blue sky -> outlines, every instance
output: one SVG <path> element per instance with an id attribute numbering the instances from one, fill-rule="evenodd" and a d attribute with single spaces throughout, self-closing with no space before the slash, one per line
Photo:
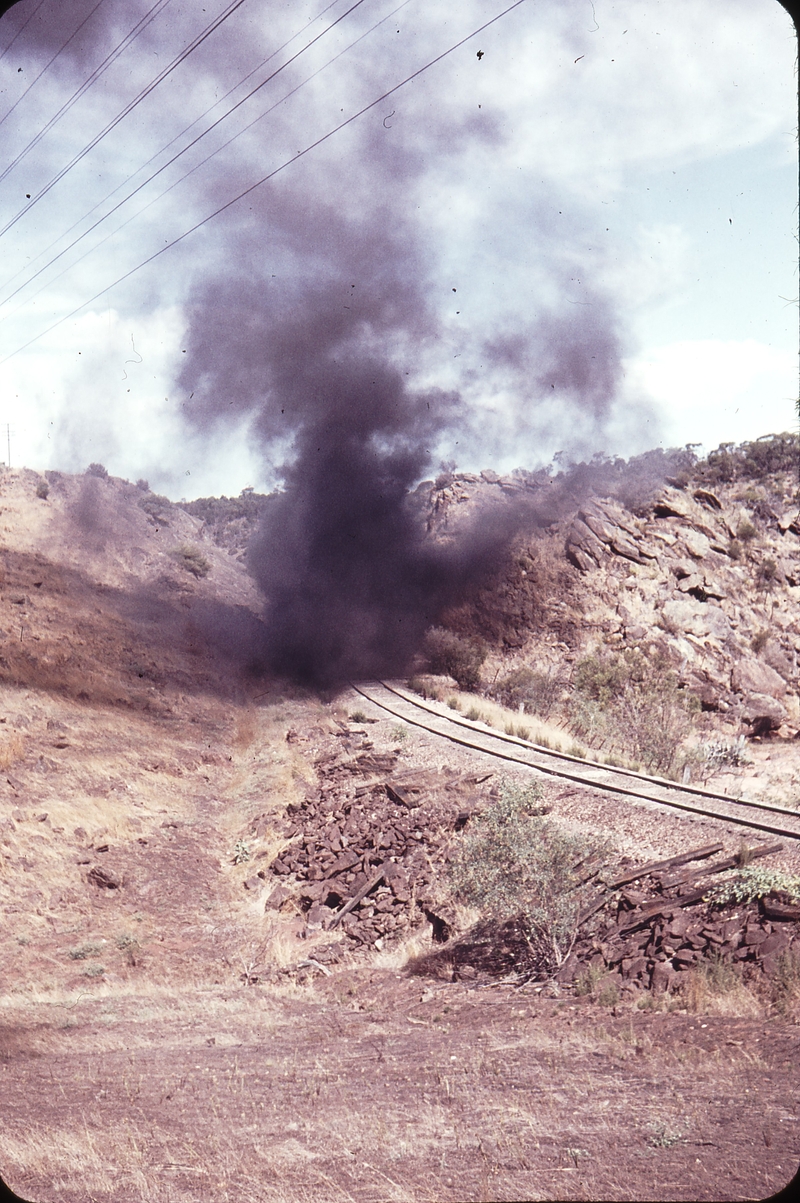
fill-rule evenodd
<path id="1" fill-rule="evenodd" d="M 278 310 L 302 305 L 322 277 L 335 289 L 378 293 L 387 271 L 411 280 L 403 311 L 377 319 L 365 309 L 347 347 L 386 359 L 413 390 L 443 390 L 458 398 L 459 420 L 441 426 L 430 459 L 455 459 L 462 468 L 537 466 L 559 452 L 633 454 L 653 446 L 740 440 L 794 427 L 797 384 L 797 240 L 796 45 L 792 23 L 775 0 L 641 0 L 522 4 L 405 87 L 116 288 L 102 290 L 249 185 L 504 9 L 503 3 L 367 0 L 199 145 L 213 150 L 234 133 L 239 137 L 165 196 L 159 192 L 179 178 L 176 165 L 5 305 L 12 290 L 90 223 L 85 214 L 117 187 L 287 38 L 300 34 L 273 67 L 349 8 L 344 2 L 305 8 L 266 0 L 246 0 L 196 52 L 3 236 L 0 306 L 0 422 L 12 424 L 12 463 L 79 471 L 91 461 L 177 497 L 272 487 L 292 453 L 291 432 L 265 434 L 265 409 L 254 370 L 242 384 L 225 330 L 223 309 L 242 281 L 255 351 Z M 0 62 L 0 129 L 7 162 L 22 150 L 152 4 L 93 0 L 23 0 L 0 21 L 0 53 L 31 17 Z M 0 184 L 1 227 L 204 26 L 229 6 L 220 0 L 200 8 L 173 1 Z M 85 16 L 87 24 L 24 96 L 24 91 Z M 208 151 L 197 149 L 179 162 L 194 166 Z"/>

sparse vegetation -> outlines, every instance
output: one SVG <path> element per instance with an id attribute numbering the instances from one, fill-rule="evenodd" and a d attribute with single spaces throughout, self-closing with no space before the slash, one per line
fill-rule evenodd
<path id="1" fill-rule="evenodd" d="M 238 865 L 244 863 L 249 862 L 251 858 L 251 849 L 249 844 L 242 840 L 238 840 L 235 845 L 233 857 L 233 864 Z"/>
<path id="2" fill-rule="evenodd" d="M 774 891 L 783 891 L 794 900 L 800 901 L 800 877 L 756 865 L 751 865 L 737 871 L 730 877 L 713 885 L 705 896 L 706 900 L 719 906 L 732 905 L 740 905 L 754 901 Z"/>
<path id="3" fill-rule="evenodd" d="M 561 963 L 574 940 L 577 918 L 585 897 L 586 863 L 604 858 L 609 848 L 603 840 L 573 835 L 541 813 L 540 789 L 535 785 L 524 786 L 503 782 L 500 799 L 480 816 L 460 838 L 451 869 L 452 884 L 458 898 L 498 923 L 521 916 L 533 959 L 541 970 L 550 971 Z"/>
<path id="4" fill-rule="evenodd" d="M 770 638 L 770 633 L 768 629 L 762 629 L 755 634 L 751 642 L 751 648 L 757 655 L 765 648 Z"/>
<path id="5" fill-rule="evenodd" d="M 356 710 L 349 715 L 350 721 L 356 723 L 361 724 L 366 721 L 366 715 L 360 710 Z"/>
<path id="6" fill-rule="evenodd" d="M 667 774 L 679 767 L 681 746 L 690 729 L 690 716 L 700 708 L 694 697 L 680 690 L 677 676 L 668 661 L 657 655 L 648 656 L 638 649 L 627 649 L 618 655 L 598 654 L 583 658 L 575 666 L 570 714 L 572 728 L 596 747 L 611 744 L 628 758 L 644 765 L 647 770 Z"/>
<path id="7" fill-rule="evenodd" d="M 198 578 L 206 577 L 210 571 L 210 565 L 208 561 L 196 546 L 184 544 L 175 549 L 174 556 L 181 567 L 194 576 Z"/>
<path id="8" fill-rule="evenodd" d="M 69 950 L 67 954 L 70 959 L 75 960 L 82 960 L 99 955 L 103 951 L 104 945 L 100 943 L 92 942 L 87 942 L 80 946 Z"/>
<path id="9" fill-rule="evenodd" d="M 468 639 L 444 628 L 434 627 L 427 633 L 424 643 L 424 650 L 431 673 L 452 677 L 463 690 L 474 691 L 480 686 L 480 670 L 486 658 L 487 650 L 484 644 L 476 638 Z"/>
<path id="10" fill-rule="evenodd" d="M 551 715 L 559 701 L 563 690 L 563 685 L 556 673 L 537 671 L 527 666 L 518 669 L 504 677 L 492 690 L 492 695 L 502 704 L 514 709 L 523 708 L 526 713 L 535 714 L 545 719 Z"/>
<path id="11" fill-rule="evenodd" d="M 408 738 L 409 732 L 406 726 L 399 724 L 392 727 L 389 734 L 392 741 L 396 743 L 402 743 Z"/>
<path id="12" fill-rule="evenodd" d="M 747 519 L 742 519 L 739 524 L 737 531 L 737 539 L 743 543 L 748 543 L 757 537 L 757 531 L 752 522 Z"/>
<path id="13" fill-rule="evenodd" d="M 42 478 L 36 483 L 36 496 L 40 499 L 47 500 L 49 496 L 50 488 L 49 484 L 46 479 Z"/>
<path id="14" fill-rule="evenodd" d="M 100 479 L 107 480 L 109 476 L 108 470 L 100 463 L 91 463 L 86 470 L 86 474 Z"/>
<path id="15" fill-rule="evenodd" d="M 165 515 L 172 507 L 172 503 L 166 497 L 149 492 L 137 502 L 139 507 L 158 527 L 165 528 L 169 526 L 169 522 Z"/>

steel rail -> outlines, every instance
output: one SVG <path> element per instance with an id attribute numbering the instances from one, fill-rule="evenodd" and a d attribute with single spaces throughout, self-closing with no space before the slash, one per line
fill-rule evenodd
<path id="1" fill-rule="evenodd" d="M 418 701 L 385 682 L 351 682 L 352 689 L 363 698 L 395 717 L 461 746 L 590 788 L 684 811 L 701 816 L 793 839 L 800 839 L 800 813 L 788 809 L 695 789 L 689 790 L 677 783 L 571 757 L 489 729 L 478 729 L 466 721 L 452 717 Z M 666 790 L 671 796 L 660 796 L 607 779 L 614 776 L 640 778 Z M 724 804 L 729 813 L 703 806 L 687 799 L 686 793 L 699 794 Z M 564 760 L 592 768 L 606 779 L 585 773 L 578 773 L 552 763 Z M 771 818 L 777 814 L 790 816 L 796 820 L 794 825 L 779 824 Z M 429 715 L 446 728 L 442 730 L 424 718 Z M 504 745 L 516 745 L 516 750 Z M 381 696 L 381 689 L 389 697 Z"/>

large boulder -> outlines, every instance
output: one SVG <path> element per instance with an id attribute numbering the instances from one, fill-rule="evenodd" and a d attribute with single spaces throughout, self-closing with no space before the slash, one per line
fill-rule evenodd
<path id="1" fill-rule="evenodd" d="M 711 636 L 722 642 L 731 634 L 730 622 L 721 607 L 693 600 L 671 600 L 664 603 L 663 610 L 663 618 L 667 628 L 680 635 L 689 634 L 699 637 Z"/>
<path id="2" fill-rule="evenodd" d="M 751 658 L 741 660 L 734 664 L 731 673 L 731 686 L 734 692 L 746 695 L 764 695 L 777 699 L 785 695 L 787 688 L 786 683 L 779 673 L 762 661 Z"/>
<path id="3" fill-rule="evenodd" d="M 786 711 L 782 703 L 769 695 L 754 693 L 746 696 L 742 712 L 742 720 L 750 726 L 752 735 L 763 735 L 778 729 L 787 717 Z"/>

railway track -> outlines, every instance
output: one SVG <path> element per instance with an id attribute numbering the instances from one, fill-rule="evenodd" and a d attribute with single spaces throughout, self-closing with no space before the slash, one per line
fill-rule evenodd
<path id="1" fill-rule="evenodd" d="M 498 732 L 482 723 L 470 721 L 437 705 L 417 698 L 398 685 L 383 681 L 352 684 L 352 688 L 363 698 L 396 718 L 449 741 L 512 763 L 532 768 L 547 775 L 606 792 L 673 808 L 783 837 L 800 840 L 800 812 L 782 806 L 731 797 L 688 784 L 681 784 L 662 778 L 606 765 L 546 749 L 528 741 Z"/>

